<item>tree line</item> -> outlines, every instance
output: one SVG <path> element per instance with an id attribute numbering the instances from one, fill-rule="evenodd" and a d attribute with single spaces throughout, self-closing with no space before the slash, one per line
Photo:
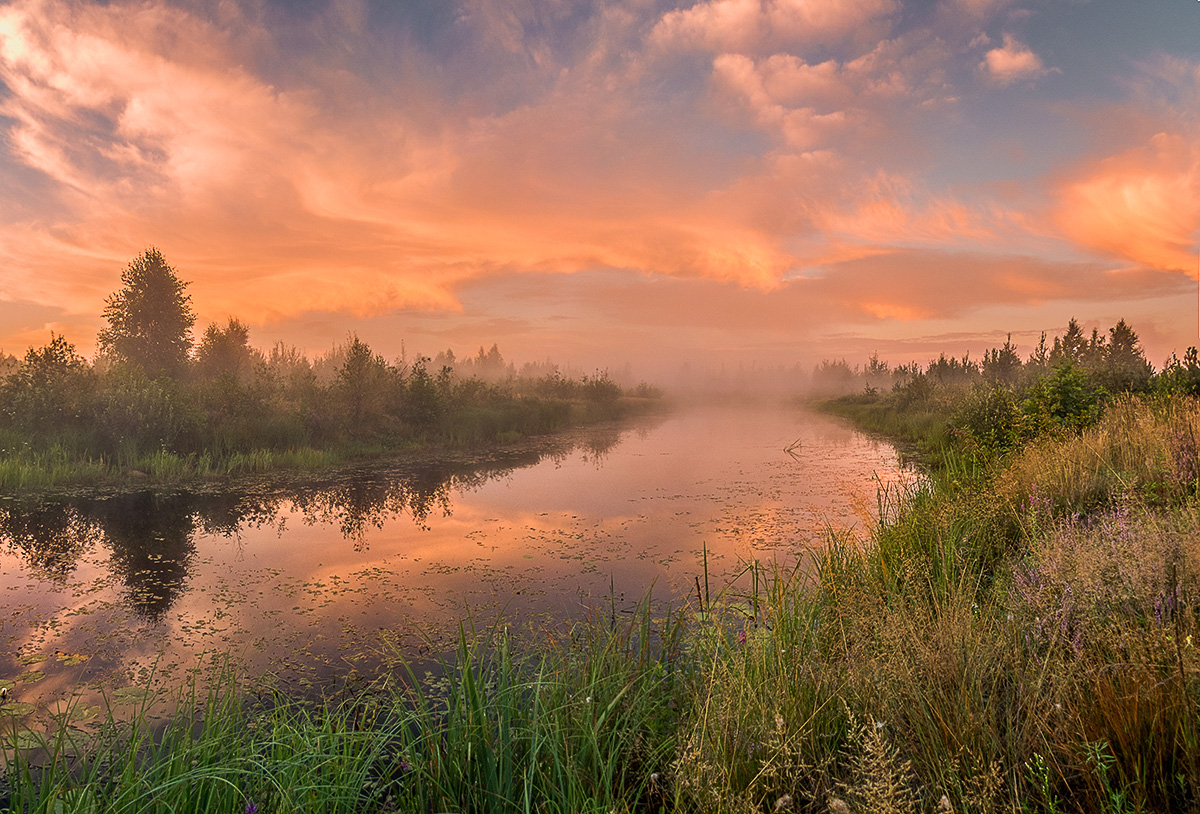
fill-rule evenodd
<path id="1" fill-rule="evenodd" d="M 1117 394 L 1200 395 L 1200 354 L 1191 346 L 1181 359 L 1173 353 L 1159 371 L 1146 359 L 1136 332 L 1122 318 L 1104 334 L 1096 328 L 1086 335 L 1076 319 L 1072 317 L 1064 334 L 1048 342 L 1045 332 L 1029 355 L 1023 360 L 1009 336 L 1001 347 L 988 349 L 979 361 L 942 355 L 923 366 L 915 362 L 892 367 L 874 355 L 864 365 L 851 367 L 845 360 L 823 360 L 813 371 L 813 386 L 818 393 L 840 394 L 843 405 L 872 405 L 895 413 L 928 414 L 945 419 L 952 434 L 978 448 L 992 453 L 1013 448 L 1022 441 L 1048 433 L 1076 431 L 1097 421 Z"/>
<path id="2" fill-rule="evenodd" d="M 183 456 L 203 453 L 218 456 L 254 449 L 395 447 L 430 442 L 469 444 L 550 431 L 575 421 L 612 414 L 625 393 L 605 372 L 570 379 L 552 364 L 534 366 L 523 375 L 505 362 L 496 345 L 472 359 L 456 359 L 450 350 L 437 356 L 436 363 L 424 356 L 388 361 L 356 336 L 313 360 L 281 342 L 264 352 L 251 346 L 248 327 L 236 317 L 208 326 L 196 343 L 191 336 L 196 320 L 186 284 L 158 250 L 151 248 L 130 263 L 122 275 L 122 288 L 107 299 L 95 360 L 85 360 L 63 336 L 53 335 L 45 347 L 29 349 L 23 359 L 0 357 L 0 456 L 53 447 L 70 455 L 128 463 L 158 449 Z M 641 386 L 636 395 L 657 396 L 652 388 Z"/>

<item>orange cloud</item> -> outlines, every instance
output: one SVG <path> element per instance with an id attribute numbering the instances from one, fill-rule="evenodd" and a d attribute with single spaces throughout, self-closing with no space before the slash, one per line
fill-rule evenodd
<path id="1" fill-rule="evenodd" d="M 1185 272 L 1197 277 L 1197 242 L 1200 237 L 1200 143 L 1194 137 L 1159 132 L 1148 143 L 1086 165 L 1060 185 L 1054 221 L 1070 237 L 1090 249 L 1156 269 Z"/>
<path id="2" fill-rule="evenodd" d="M 718 307 L 741 302 L 730 330 L 747 329 L 765 311 L 782 334 L 801 312 L 811 325 L 961 317 L 994 302 L 1018 304 L 1069 299 L 1074 284 L 1118 298 L 1137 294 L 1097 268 L 1035 260 L 1048 244 L 1058 258 L 1082 248 L 1154 268 L 1178 269 L 1196 235 L 1197 169 L 1196 145 L 1177 135 L 1088 164 L 1058 184 L 1055 217 L 1041 218 L 1040 180 L 1013 179 L 1022 192 L 1003 199 L 974 177 L 969 140 L 945 134 L 970 112 L 954 101 L 965 91 L 999 93 L 977 79 L 981 69 L 1002 85 L 1046 73 L 1039 58 L 1011 35 L 985 55 L 978 28 L 1008 1 L 968 0 L 939 5 L 929 24 L 899 16 L 896 0 L 706 0 L 656 16 L 652 3 L 614 1 L 589 18 L 559 3 L 542 10 L 487 0 L 462 2 L 446 37 L 467 37 L 470 47 L 437 54 L 397 45 L 379 64 L 353 48 L 371 25 L 358 4 L 332 4 L 288 30 L 306 45 L 290 53 L 262 7 L 227 4 L 201 14 L 154 2 L 95 4 L 15 0 L 0 8 L 0 109 L 9 151 L 0 154 L 0 181 L 18 163 L 21 203 L 0 201 L 0 301 L 43 306 L 20 327 L 22 340 L 40 324 L 69 325 L 94 335 L 104 297 L 118 286 L 123 265 L 151 244 L 162 249 L 187 280 L 202 323 L 234 314 L 251 323 L 300 324 L 307 314 L 339 314 L 356 324 L 389 313 L 463 315 L 465 290 L 514 275 L 613 274 L 623 280 L 686 279 L 709 325 L 724 324 Z M 930 180 L 947 150 L 954 168 Z M 554 28 L 571 25 L 570 37 L 553 39 Z"/>
<path id="3" fill-rule="evenodd" d="M 861 306 L 864 311 L 879 319 L 891 319 L 901 321 L 914 321 L 927 318 L 932 315 L 925 310 L 908 306 L 890 303 L 863 302 Z"/>

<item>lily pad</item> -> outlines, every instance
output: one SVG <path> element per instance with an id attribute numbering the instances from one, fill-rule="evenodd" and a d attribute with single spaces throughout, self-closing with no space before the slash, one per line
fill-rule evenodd
<path id="1" fill-rule="evenodd" d="M 28 654 L 20 656 L 15 660 L 19 663 L 26 666 L 42 662 L 46 660 L 46 656 L 39 654 Z"/>
<path id="2" fill-rule="evenodd" d="M 86 654 L 70 653 L 59 653 L 55 656 L 59 662 L 68 665 L 77 665 L 85 662 L 92 657 Z"/>
<path id="3" fill-rule="evenodd" d="M 116 703 L 123 704 L 128 704 L 146 700 L 151 696 L 151 691 L 143 687 L 131 686 L 116 689 L 113 694 L 113 699 Z"/>
<path id="4" fill-rule="evenodd" d="M 38 681 L 45 677 L 45 672 L 41 670 L 33 670 L 17 675 L 14 680 L 21 683 L 30 683 Z"/>
<path id="5" fill-rule="evenodd" d="M 0 715 L 10 715 L 16 717 L 21 717 L 30 714 L 36 710 L 36 706 L 32 703 L 16 701 L 9 701 L 0 706 Z"/>
<path id="6" fill-rule="evenodd" d="M 81 721 L 90 720 L 98 716 L 102 710 L 101 706 L 97 705 L 89 706 L 77 705 L 70 708 L 67 718 L 72 721 Z"/>
<path id="7" fill-rule="evenodd" d="M 13 733 L 6 733 L 4 740 L 5 745 L 11 748 L 20 749 L 32 749 L 37 748 L 43 745 L 45 741 L 45 735 L 38 731 L 26 729 L 21 729 Z"/>

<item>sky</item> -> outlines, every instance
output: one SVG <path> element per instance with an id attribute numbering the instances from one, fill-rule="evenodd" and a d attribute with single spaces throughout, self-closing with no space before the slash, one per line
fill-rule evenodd
<path id="1" fill-rule="evenodd" d="M 1061 334 L 1071 316 L 1104 332 L 1123 317 L 1135 328 L 1152 363 L 1200 342 L 1200 1 L 1176 0 L 207 0 L 122 2 L 0 2 L 0 348 L 19 355 L 61 333 L 90 356 L 105 304 L 129 261 L 157 246 L 187 284 L 198 327 L 239 317 L 261 348 L 282 341 L 316 355 L 356 334 L 387 358 L 498 345 L 507 359 L 630 369 L 650 378 L 673 367 L 810 365 L 823 358 L 927 360 L 941 353 L 978 356 L 1008 336 L 1026 353 L 1042 333 Z"/>

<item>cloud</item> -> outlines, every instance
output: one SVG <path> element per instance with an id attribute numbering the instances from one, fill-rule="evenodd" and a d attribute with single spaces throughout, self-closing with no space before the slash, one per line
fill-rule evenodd
<path id="1" fill-rule="evenodd" d="M 16 0 L 0 8 L 1 184 L 12 179 L 22 201 L 0 201 L 0 299 L 57 308 L 53 321 L 90 333 L 126 262 L 156 244 L 187 279 L 202 322 L 236 315 L 253 324 L 302 325 L 311 313 L 351 315 L 350 325 L 399 313 L 463 317 L 466 293 L 497 279 L 611 276 L 634 292 L 673 291 L 647 319 L 687 321 L 698 338 L 708 326 L 783 332 L 802 314 L 810 335 L 837 323 L 876 326 L 931 319 L 963 319 L 989 304 L 1069 301 L 1071 285 L 1121 298 L 1137 292 L 1106 277 L 1111 265 L 1139 265 L 1125 278 L 1146 285 L 1145 268 L 1178 269 L 1195 235 L 1197 156 L 1186 129 L 1168 119 L 1156 141 L 1122 129 L 1098 157 L 1074 157 L 1068 174 L 1013 180 L 1023 193 L 1002 199 L 982 172 L 974 109 L 1006 95 L 999 88 L 1048 73 L 1036 55 L 1010 35 L 998 49 L 976 40 L 983 20 L 1002 13 L 1004 2 L 942 4 L 930 14 L 900 15 L 894 1 L 707 0 L 663 13 L 644 0 L 612 0 L 599 7 L 469 0 L 438 12 L 438 28 L 387 30 L 366 4 L 336 3 L 304 13 L 269 5 L 223 3 L 202 11 L 156 2 L 98 4 Z M 51 320 L 41 313 L 21 324 L 22 336 Z M 1032 108 L 1003 108 L 1014 120 Z M 1050 245 L 1057 262 L 1036 259 Z M 691 322 L 690 303 L 708 322 Z M 775 315 L 756 328 L 754 313 Z"/>
<path id="2" fill-rule="evenodd" d="M 1041 58 L 1010 34 L 1004 34 L 1002 46 L 989 50 L 979 68 L 994 82 L 1000 85 L 1009 85 L 1019 81 L 1035 79 L 1048 73 L 1042 62 Z"/>
<path id="3" fill-rule="evenodd" d="M 1059 184 L 1054 220 L 1067 236 L 1092 250 L 1146 267 L 1198 276 L 1197 242 L 1200 237 L 1200 145 L 1191 134 L 1158 133 L 1143 145 L 1086 164 Z"/>
<path id="4" fill-rule="evenodd" d="M 717 52 L 754 53 L 779 49 L 789 44 L 825 43 L 874 31 L 869 24 L 897 12 L 899 4 L 893 0 L 710 0 L 664 14 L 654 28 L 650 38 L 662 47 Z"/>

